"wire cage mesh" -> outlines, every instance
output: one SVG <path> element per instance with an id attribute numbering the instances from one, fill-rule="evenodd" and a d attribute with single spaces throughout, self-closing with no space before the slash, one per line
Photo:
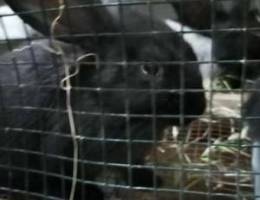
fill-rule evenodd
<path id="1" fill-rule="evenodd" d="M 259 75 L 260 3 L 256 0 L 73 0 L 6 0 L 0 2 L 0 164 L 0 199 L 79 199 L 98 200 L 153 199 L 168 200 L 172 199 L 187 200 L 196 198 L 201 199 L 259 199 L 260 152 L 254 144 L 259 145 L 258 122 L 260 112 L 258 104 Z"/>

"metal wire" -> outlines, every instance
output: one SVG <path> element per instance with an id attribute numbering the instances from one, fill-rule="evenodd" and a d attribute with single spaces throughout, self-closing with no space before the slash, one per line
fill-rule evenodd
<path id="1" fill-rule="evenodd" d="M 260 88 L 250 87 L 258 80 L 260 59 L 258 52 L 260 24 L 256 17 L 260 12 L 255 0 L 106 0 L 98 1 L 64 0 L 61 5 L 52 1 L 27 1 L 20 3 L 13 0 L 5 0 L 14 9 L 14 13 L 0 15 L 0 27 L 4 35 L 2 40 L 0 35 L 0 139 L 0 200 L 2 194 L 11 199 L 88 199 L 92 200 L 115 199 L 172 199 L 187 200 L 196 198 L 201 199 L 257 199 L 253 181 L 257 172 L 252 170 L 251 161 L 252 140 L 245 129 L 245 125 L 260 118 L 260 114 L 244 115 L 246 103 L 251 94 L 258 94 Z M 198 60 L 198 56 L 185 37 L 191 34 L 196 34 L 210 38 L 212 45 L 209 59 Z M 11 38 L 4 20 L 15 16 L 21 17 L 27 24 L 22 23 L 24 38 Z M 210 84 L 208 88 L 198 87 L 189 83 L 197 78 L 201 70 L 200 66 L 208 66 Z M 201 106 L 197 101 L 198 94 L 206 98 L 205 113 L 197 113 L 195 109 Z M 176 32 L 167 26 L 166 20 L 177 22 L 181 28 Z M 158 67 L 162 66 L 167 74 L 146 76 Z M 67 98 L 70 102 L 66 105 L 66 95 L 60 86 L 68 91 Z M 168 8 L 172 9 L 172 16 L 168 14 Z M 66 119 L 68 112 L 70 116 L 69 124 Z M 30 25 L 34 29 L 39 29 L 31 33 Z M 68 68 L 63 70 L 64 62 Z M 75 140 L 71 141 L 71 132 Z M 213 73 L 217 65 L 218 71 Z M 57 50 L 63 54 L 57 55 Z M 162 15 L 167 17 L 161 20 Z"/>

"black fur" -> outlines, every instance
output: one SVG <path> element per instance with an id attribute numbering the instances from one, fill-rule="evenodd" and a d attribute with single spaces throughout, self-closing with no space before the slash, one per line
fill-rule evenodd
<path id="1" fill-rule="evenodd" d="M 77 77 L 73 79 L 72 102 L 78 135 L 84 139 L 79 140 L 80 148 L 80 173 L 78 178 L 82 181 L 108 181 L 113 183 L 140 186 L 154 186 L 150 171 L 137 169 L 128 169 L 125 164 L 144 164 L 144 154 L 151 148 L 154 139 L 161 139 L 162 131 L 166 126 L 186 124 L 199 115 L 203 113 L 205 106 L 205 101 L 202 89 L 202 82 L 198 66 L 194 64 L 183 64 L 183 61 L 192 61 L 196 59 L 191 49 L 176 32 L 168 33 L 152 32 L 154 26 L 159 31 L 170 31 L 165 25 L 154 19 L 152 27 L 149 17 L 133 10 L 126 10 L 122 26 L 116 22 L 110 12 L 104 7 L 86 7 L 68 9 L 55 30 L 58 38 L 79 45 L 84 50 L 78 50 L 80 55 L 87 53 L 96 53 L 100 60 L 100 66 L 89 64 L 81 64 L 80 72 Z M 11 149 L 22 149 L 9 155 L 4 152 L 0 162 L 4 165 L 3 172 L 9 168 L 7 164 L 11 161 L 13 166 L 25 167 L 30 169 L 28 174 L 11 169 L 9 173 L 0 173 L 7 176 L 2 178 L 0 184 L 9 187 L 24 190 L 27 184 L 27 190 L 63 198 L 68 198 L 72 165 L 71 159 L 72 153 L 72 142 L 69 136 L 68 120 L 65 111 L 65 93 L 59 87 L 59 82 L 64 75 L 58 56 L 53 55 L 35 43 L 32 48 L 36 55 L 32 57 L 29 49 L 4 55 L 0 58 L 1 62 L 11 62 L 14 55 L 18 62 L 26 62 L 16 67 L 3 64 L 0 68 L 2 106 L 0 115 L 3 119 L 1 125 L 4 140 L 1 146 Z M 20 15 L 25 21 L 44 34 L 48 34 L 50 23 L 57 12 L 47 12 L 47 21 L 42 16 L 35 13 L 24 13 Z M 44 6 L 48 8 L 58 6 L 52 1 L 44 1 L 44 5 L 38 1 L 32 1 L 26 0 L 22 3 L 10 0 L 5 0 L 16 12 L 40 9 Z M 103 195 L 99 188 L 89 184 L 81 184 L 78 188 L 76 199 L 80 199 L 82 192 L 87 191 L 88 200 L 104 199 Z M 61 44 L 66 51 L 66 57 L 69 61 L 73 61 L 73 51 L 75 47 Z M 67 0 L 68 6 L 86 4 L 80 0 L 74 1 Z M 124 166 L 110 166 L 105 169 L 102 162 L 115 163 Z M 28 150 L 43 152 L 43 156 L 28 154 Z M 52 175 L 66 175 L 68 180 L 63 183 L 61 178 Z M 24 183 L 24 174 L 30 177 L 28 184 Z M 79 38 L 75 38 L 68 34 L 84 34 Z M 44 182 L 43 171 L 54 174 L 47 175 Z M 48 45 L 48 41 L 40 41 L 41 45 Z M 104 178 L 108 175 L 113 174 L 112 178 Z M 33 173 L 33 169 L 39 170 L 39 173 Z M 15 85 L 10 88 L 4 84 Z M 136 35 L 132 32 L 143 32 Z M 65 191 L 61 190 L 64 183 Z M 156 126 L 152 123 L 155 118 Z M 96 33 L 103 33 L 97 37 Z M 87 59 L 83 61 L 94 61 Z M 117 34 L 122 32 L 126 34 Z"/>
<path id="2" fill-rule="evenodd" d="M 258 0 L 248 0 L 226 1 L 215 1 L 213 2 L 209 0 L 199 0 L 197 1 L 184 1 L 186 2 L 178 1 L 173 1 L 172 4 L 177 12 L 179 21 L 193 28 L 198 29 L 204 30 L 203 34 L 211 36 L 211 31 L 208 32 L 207 30 L 213 28 L 218 29 L 231 28 L 240 28 L 244 26 L 242 25 L 247 25 L 247 27 L 259 27 L 259 23 L 256 18 L 260 11 L 260 6 Z"/>
<path id="3" fill-rule="evenodd" d="M 240 88 L 242 85 L 241 79 L 242 75 L 246 79 L 255 80 L 260 74 L 259 68 L 260 70 L 259 62 L 254 61 L 260 59 L 259 53 L 260 39 L 259 30 L 249 30 L 245 33 L 242 28 L 260 28 L 260 23 L 257 19 L 260 15 L 260 6 L 259 1 L 255 0 L 220 1 L 200 0 L 199 1 L 171 2 L 177 12 L 178 10 L 179 21 L 196 29 L 204 30 L 200 33 L 212 37 L 213 58 L 217 61 L 221 61 L 218 65 L 220 68 L 221 76 L 224 75 L 232 88 Z M 247 63 L 239 62 L 246 59 Z"/>
<path id="4" fill-rule="evenodd" d="M 97 163 L 102 161 L 125 164 L 143 164 L 143 159 L 146 151 L 150 149 L 152 143 L 132 143 L 131 148 L 127 139 L 136 140 L 148 140 L 152 142 L 153 136 L 152 116 L 147 118 L 137 115 L 144 114 L 149 115 L 156 114 L 156 139 L 160 138 L 164 127 L 173 124 L 180 124 L 178 116 L 165 118 L 159 115 L 175 115 L 184 114 L 184 124 L 189 122 L 204 111 L 205 103 L 204 94 L 200 92 L 185 92 L 181 98 L 180 91 L 163 91 L 153 93 L 151 89 L 162 89 L 179 90 L 181 86 L 181 73 L 183 73 L 183 89 L 202 89 L 201 78 L 196 64 L 162 64 L 162 62 L 195 59 L 192 51 L 181 39 L 177 34 L 157 34 L 153 36 L 125 36 L 123 52 L 121 40 L 113 37 L 101 38 L 96 42 L 95 52 L 99 55 L 101 64 L 99 68 L 94 65 L 82 65 L 78 77 L 73 79 L 72 102 L 78 135 L 85 139 L 80 140 L 80 179 L 85 181 L 97 179 L 103 170 L 102 165 Z M 62 192 L 62 179 L 54 175 L 62 175 L 71 176 L 71 166 L 72 146 L 65 107 L 65 93 L 59 87 L 59 82 L 64 75 L 60 62 L 59 56 L 50 53 L 41 45 L 48 46 L 48 41 L 40 41 L 29 48 L 16 52 L 8 53 L 0 57 L 1 105 L 1 153 L 0 162 L 1 166 L 0 181 L 1 186 L 41 193 L 63 198 L 68 197 L 69 188 Z M 112 167 L 112 171 L 120 172 L 124 184 L 130 184 L 126 167 Z M 145 68 L 159 70 L 157 75 L 145 74 L 142 69 L 140 62 L 154 62 Z M 66 52 L 67 60 L 72 61 L 74 47 L 61 43 Z M 154 185 L 147 183 L 139 175 L 133 176 L 135 185 Z M 93 191 L 93 199 L 102 194 L 95 194 L 98 189 L 88 186 L 83 190 Z M 69 186 L 70 182 L 65 182 L 65 188 Z M 127 66 L 123 64 L 124 60 L 128 62 Z M 129 112 L 129 119 L 124 115 Z M 183 100 L 183 108 L 179 107 Z M 178 50 L 182 46 L 182 53 Z M 114 139 L 122 142 L 110 141 Z M 134 174 L 141 174 L 137 170 Z M 44 172 L 52 174 L 43 175 Z M 90 161 L 94 162 L 94 164 L 87 163 Z M 185 115 L 193 115 L 188 118 Z M 82 49 L 79 54 L 83 54 Z"/>

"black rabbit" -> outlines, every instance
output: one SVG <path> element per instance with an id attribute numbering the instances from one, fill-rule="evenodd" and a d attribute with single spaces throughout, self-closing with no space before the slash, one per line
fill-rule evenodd
<path id="1" fill-rule="evenodd" d="M 260 190 L 259 192 L 260 184 L 260 136 L 259 132 L 260 128 L 259 121 L 260 123 L 260 79 L 258 79 L 252 88 L 251 87 L 252 91 L 247 101 L 243 106 L 243 115 L 246 119 L 244 124 L 244 128 L 248 133 L 251 138 L 253 143 L 252 152 L 252 166 L 254 174 L 253 176 L 254 178 L 255 199 L 259 200 L 260 196 Z"/>
<path id="2" fill-rule="evenodd" d="M 81 66 L 79 75 L 72 79 L 73 88 L 71 97 L 79 140 L 80 148 L 80 168 L 79 181 L 77 199 L 86 191 L 88 199 L 103 199 L 103 193 L 91 181 L 101 180 L 101 184 L 107 181 L 103 174 L 107 170 L 119 178 L 109 180 L 118 183 L 135 186 L 154 186 L 152 173 L 148 170 L 127 167 L 128 165 L 143 164 L 146 151 L 150 149 L 155 139 L 159 139 L 164 128 L 172 124 L 185 125 L 204 111 L 205 104 L 201 76 L 197 65 L 184 62 L 197 60 L 189 45 L 185 43 L 179 34 L 173 32 L 159 20 L 154 19 L 152 25 L 147 15 L 127 9 L 124 13 L 125 19 L 122 27 L 106 7 L 94 7 L 88 4 L 98 1 L 67 1 L 67 8 L 61 20 L 57 24 L 55 35 L 57 39 L 63 40 L 80 46 L 79 55 L 87 53 L 96 53 L 100 64 L 91 64 L 93 58 L 85 59 Z M 41 46 L 48 46 L 48 41 L 40 41 L 30 48 L 4 55 L 0 58 L 4 63 L 0 69 L 2 82 L 2 112 L 0 116 L 4 119 L 1 125 L 8 133 L 3 132 L 4 139 L 2 146 L 6 149 L 19 150 L 5 155 L 0 159 L 4 166 L 2 170 L 8 170 L 12 166 L 31 169 L 24 173 L 11 168 L 9 173 L 0 173 L 6 176 L 0 184 L 13 188 L 64 198 L 68 197 L 72 167 L 72 142 L 70 137 L 67 116 L 65 110 L 65 92 L 59 88 L 60 81 L 65 75 L 58 55 L 53 54 Z M 26 11 L 49 8 L 47 12 L 24 12 L 19 14 L 23 19 L 41 33 L 48 35 L 51 22 L 58 13 L 51 8 L 57 8 L 57 1 L 32 1 L 26 0 L 22 3 L 15 1 L 5 1 L 16 11 Z M 61 44 L 66 51 L 66 56 L 73 65 L 73 54 L 75 47 Z M 14 63 L 24 63 L 23 65 L 7 66 L 6 62 L 13 62 L 13 57 L 17 58 Z M 158 32 L 151 32 L 155 26 Z M 16 87 L 6 87 L 9 85 L 16 85 Z M 36 54 L 31 56 L 31 50 Z M 33 151 L 28 155 L 28 150 Z M 23 180 L 29 180 L 26 184 Z"/>
<path id="3" fill-rule="evenodd" d="M 97 54 L 101 65 L 87 64 L 81 64 L 80 71 L 77 77 L 73 79 L 72 102 L 80 147 L 80 169 L 78 190 L 85 184 L 83 191 L 87 191 L 88 199 L 103 199 L 103 193 L 89 181 L 101 180 L 105 182 L 105 178 L 101 176 L 104 170 L 108 169 L 118 174 L 120 183 L 136 186 L 150 186 L 154 185 L 152 175 L 148 171 L 126 168 L 130 164 L 143 164 L 145 152 L 152 146 L 154 139 L 159 139 L 164 128 L 172 124 L 180 125 L 189 123 L 193 118 L 199 115 L 204 111 L 205 103 L 204 95 L 202 91 L 202 81 L 197 64 L 186 64 L 182 61 L 195 59 L 193 52 L 177 33 L 158 33 L 149 35 L 145 34 L 118 36 L 104 36 L 86 40 L 84 47 L 89 46 L 83 50 L 78 50 L 80 55 L 91 52 Z M 59 88 L 60 80 L 65 75 L 58 55 L 52 53 L 46 48 L 48 40 L 35 43 L 32 47 L 9 53 L 0 57 L 1 105 L 1 154 L 0 161 L 1 165 L 0 180 L 1 188 L 9 188 L 26 191 L 63 198 L 68 198 L 69 187 L 72 168 L 72 146 L 65 107 L 65 92 Z M 66 51 L 66 59 L 73 64 L 73 54 L 75 46 L 61 44 Z M 80 198 L 81 192 L 78 192 L 76 199 Z M 105 168 L 103 162 L 107 163 Z M 143 23 L 139 23 L 140 28 Z"/>

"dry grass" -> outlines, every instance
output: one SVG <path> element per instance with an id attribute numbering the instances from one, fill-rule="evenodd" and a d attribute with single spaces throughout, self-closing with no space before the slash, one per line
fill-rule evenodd
<path id="1" fill-rule="evenodd" d="M 164 183 L 163 187 L 183 190 L 186 194 L 200 192 L 199 199 L 206 199 L 208 191 L 214 196 L 220 194 L 223 196 L 219 199 L 234 199 L 228 195 L 240 194 L 243 199 L 249 199 L 253 192 L 252 179 L 250 172 L 251 168 L 251 161 L 250 142 L 245 133 L 241 134 L 240 110 L 241 95 L 233 94 L 218 94 L 214 96 L 211 110 L 211 114 L 207 113 L 199 119 L 195 121 L 185 130 L 180 131 L 175 127 L 165 135 L 164 139 L 157 148 L 154 154 L 150 154 L 147 158 L 147 162 L 151 164 L 156 160 L 158 166 L 167 166 L 174 170 L 158 170 L 158 174 L 163 177 Z M 184 199 L 192 199 L 197 195 L 186 195 Z M 173 199 L 179 199 L 181 195 L 177 194 Z"/>

